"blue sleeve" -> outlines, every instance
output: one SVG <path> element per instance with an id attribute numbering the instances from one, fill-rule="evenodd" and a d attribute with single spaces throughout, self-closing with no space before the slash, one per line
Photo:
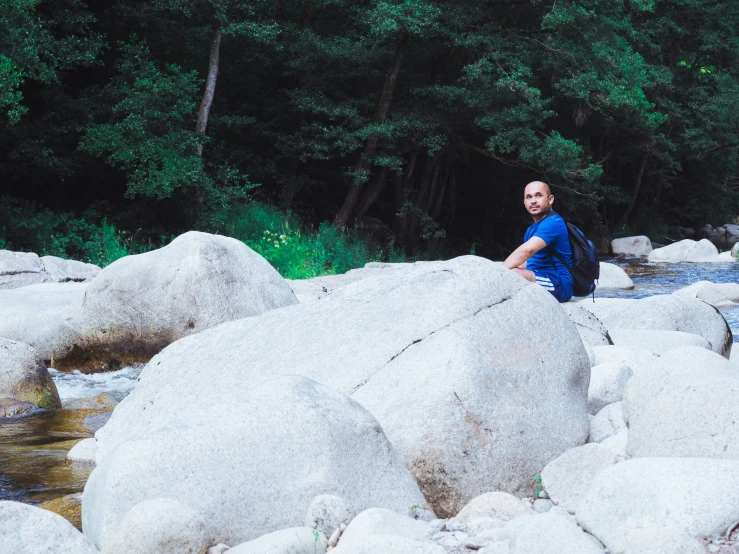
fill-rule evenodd
<path id="1" fill-rule="evenodd" d="M 547 246 L 552 246 L 561 233 L 561 227 L 559 219 L 553 218 L 544 218 L 539 224 L 537 228 L 532 235 L 541 238 L 545 242 Z"/>

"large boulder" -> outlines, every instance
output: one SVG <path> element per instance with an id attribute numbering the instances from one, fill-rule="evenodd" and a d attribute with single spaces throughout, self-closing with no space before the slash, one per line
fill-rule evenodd
<path id="1" fill-rule="evenodd" d="M 653 249 L 648 255 L 646 259 L 650 262 L 667 263 L 679 263 L 684 262 L 688 255 L 695 245 L 696 241 L 689 239 L 685 239 L 660 248 Z"/>
<path id="2" fill-rule="evenodd" d="M 636 376 L 630 381 L 624 401 L 624 412 L 629 425 L 629 433 L 627 450 L 630 457 L 691 457 L 739 459 L 739 372 L 726 369 L 696 366 L 689 367 L 669 366 L 662 360 L 663 367 Z"/>
<path id="3" fill-rule="evenodd" d="M 51 280 L 49 276 L 44 270 L 44 266 L 39 256 L 33 253 L 13 252 L 5 250 L 0 250 L 0 289 L 12 289 L 34 284 L 47 282 Z"/>
<path id="4" fill-rule="evenodd" d="M 724 306 L 739 303 L 739 283 L 714 283 L 703 280 L 675 291 L 673 294 L 678 295 L 686 295 L 706 302 L 714 306 Z"/>
<path id="5" fill-rule="evenodd" d="M 680 331 L 632 329 L 612 329 L 610 335 L 613 341 L 614 345 L 640 349 L 648 350 L 658 355 L 662 355 L 676 348 L 687 345 L 706 349 L 710 351 L 710 345 L 706 339 L 699 335 Z"/>
<path id="6" fill-rule="evenodd" d="M 53 256 L 43 256 L 41 259 L 45 270 L 51 281 L 59 283 L 70 282 L 80 282 L 91 281 L 102 269 L 96 265 L 77 261 L 64 259 Z"/>
<path id="7" fill-rule="evenodd" d="M 713 263 L 731 261 L 731 260 L 720 257 L 718 250 L 714 244 L 707 239 L 703 239 L 697 242 L 690 239 L 683 240 L 655 250 L 648 254 L 648 261 L 662 263 Z"/>
<path id="8" fill-rule="evenodd" d="M 702 239 L 695 244 L 686 255 L 684 261 L 690 263 L 710 263 L 715 261 L 719 254 L 718 250 L 712 242 L 706 239 Z"/>
<path id="9" fill-rule="evenodd" d="M 49 366 L 53 366 L 52 361 L 55 353 L 64 353 L 79 339 L 77 315 L 81 307 L 88 283 L 68 283 L 45 283 L 9 290 L 0 290 L 0 336 L 26 343 L 34 347 Z"/>
<path id="10" fill-rule="evenodd" d="M 600 273 L 597 285 L 597 289 L 616 289 L 629 290 L 634 289 L 634 283 L 622 268 L 614 264 L 604 262 L 600 262 Z"/>
<path id="11" fill-rule="evenodd" d="M 722 315 L 715 307 L 696 299 L 684 296 L 661 295 L 638 299 L 600 299 L 595 302 L 587 301 L 577 303 L 592 312 L 611 333 L 617 329 L 635 329 L 681 331 L 702 336 L 710 345 L 710 349 L 728 358 L 730 353 L 733 337 L 731 330 Z"/>
<path id="12" fill-rule="evenodd" d="M 670 370 L 682 369 L 687 370 L 697 369 L 702 372 L 715 370 L 722 371 L 730 368 L 731 361 L 722 356 L 704 348 L 692 345 L 686 345 L 671 349 L 665 353 L 660 355 L 658 363 L 653 365 Z"/>
<path id="13" fill-rule="evenodd" d="M 626 256 L 641 257 L 648 256 L 652 249 L 652 244 L 649 238 L 645 236 L 634 236 L 630 237 L 627 237 L 615 239 L 611 241 L 611 249 L 614 255 L 619 256 Z"/>
<path id="14" fill-rule="evenodd" d="M 585 498 L 581 503 L 577 515 L 580 524 L 608 546 L 616 544 L 623 534 L 622 528 L 629 520 L 650 519 L 655 527 L 673 525 L 695 538 L 720 535 L 739 519 L 739 503 L 731 492 L 739 489 L 739 461 L 698 458 L 638 458 L 619 463 L 604 470 L 596 476 Z"/>
<path id="15" fill-rule="evenodd" d="M 589 428 L 586 406 L 590 364 L 578 332 L 554 298 L 541 288 L 483 258 L 468 256 L 448 261 L 415 265 L 403 270 L 379 271 L 377 276 L 347 285 L 321 299 L 229 323 L 180 340 L 150 361 L 135 389 L 116 409 L 110 421 L 97 433 L 100 462 L 119 444 L 145 435 L 151 430 L 176 422 L 195 405 L 237 403 L 246 387 L 285 374 L 301 374 L 351 396 L 374 415 L 405 460 L 438 515 L 453 515 L 469 500 L 492 489 L 514 492 L 530 491 L 536 474 L 546 463 L 568 449 L 586 442 Z"/>
<path id="16" fill-rule="evenodd" d="M 138 255 L 123 257 L 105 268 L 88 287 L 79 314 L 79 338 L 69 351 L 58 353 L 55 366 L 61 369 L 78 368 L 110 369 L 147 361 L 165 346 L 185 336 L 210 328 L 223 322 L 257 315 L 269 310 L 297 303 L 297 299 L 285 281 L 267 261 L 238 240 L 199 232 L 188 232 L 178 237 L 164 248 Z"/>
<path id="17" fill-rule="evenodd" d="M 167 408 L 183 407 L 174 420 L 133 439 L 120 444 L 97 464 L 84 489 L 82 516 L 84 533 L 104 552 L 130 510 L 140 502 L 166 497 L 200 514 L 210 544 L 222 543 L 235 545 L 281 529 L 302 526 L 308 505 L 318 494 L 330 494 L 345 498 L 354 514 L 369 507 L 382 507 L 404 513 L 410 506 L 426 504 L 424 498 L 402 460 L 387 439 L 376 419 L 354 400 L 303 377 L 289 376 L 251 385 L 245 376 L 237 393 L 213 404 L 204 396 L 198 409 L 183 398 Z M 147 542 L 168 536 L 168 524 L 146 530 Z M 149 407 L 167 406 L 167 399 L 151 397 Z M 128 541 L 137 542 L 136 529 L 128 527 Z"/>
<path id="18" fill-rule="evenodd" d="M 50 511 L 22 503 L 7 501 L 0 501 L 0 552 L 12 554 L 99 554 L 97 549 L 76 529 L 66 519 Z"/>
<path id="19" fill-rule="evenodd" d="M 9 398 L 30 403 L 41 408 L 54 409 L 61 408 L 61 401 L 55 384 L 45 365 L 34 348 L 21 342 L 0 338 L 0 398 Z"/>

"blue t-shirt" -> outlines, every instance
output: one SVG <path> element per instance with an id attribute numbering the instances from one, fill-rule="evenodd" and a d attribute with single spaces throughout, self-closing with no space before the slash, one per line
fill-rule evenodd
<path id="1" fill-rule="evenodd" d="M 546 243 L 547 247 L 540 250 L 528 260 L 526 266 L 528 270 L 549 274 L 553 273 L 558 276 L 562 285 L 572 291 L 573 287 L 572 277 L 568 269 L 548 251 L 548 247 L 560 254 L 570 267 L 572 266 L 572 255 L 567 228 L 562 217 L 552 210 L 546 217 L 537 223 L 533 223 L 527 230 L 524 237 L 524 243 L 535 236 L 541 238 Z"/>

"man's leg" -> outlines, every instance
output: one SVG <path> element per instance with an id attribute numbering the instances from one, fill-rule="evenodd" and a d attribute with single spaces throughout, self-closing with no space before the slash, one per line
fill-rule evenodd
<path id="1" fill-rule="evenodd" d="M 512 268 L 511 270 L 515 272 L 519 275 L 523 277 L 527 280 L 531 282 L 536 282 L 536 276 L 533 271 L 520 268 Z"/>

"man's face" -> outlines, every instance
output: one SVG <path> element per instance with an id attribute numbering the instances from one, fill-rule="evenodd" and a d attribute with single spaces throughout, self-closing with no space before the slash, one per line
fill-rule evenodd
<path id="1" fill-rule="evenodd" d="M 527 185 L 525 189 L 524 204 L 529 214 L 536 218 L 547 215 L 551 211 L 554 198 L 550 191 L 548 186 L 544 183 L 538 182 L 534 182 Z"/>

